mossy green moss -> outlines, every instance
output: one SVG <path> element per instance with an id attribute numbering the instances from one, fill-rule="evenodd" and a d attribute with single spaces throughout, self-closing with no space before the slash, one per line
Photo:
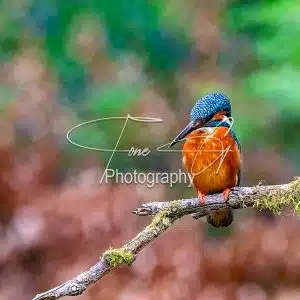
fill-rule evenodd
<path id="1" fill-rule="evenodd" d="M 277 192 L 271 192 L 267 195 L 262 197 L 257 201 L 254 203 L 254 207 L 255 207 L 261 210 L 265 209 L 269 210 L 275 214 L 280 214 L 283 207 L 291 203 L 294 207 L 297 214 L 298 215 L 300 216 L 300 178 L 296 178 L 294 181 L 289 184 L 288 190 L 281 191 Z"/>
<path id="2" fill-rule="evenodd" d="M 128 250 L 124 248 L 119 248 L 115 249 L 111 248 L 110 249 L 104 252 L 103 255 L 104 259 L 108 262 L 111 267 L 115 267 L 123 263 L 127 263 L 125 264 L 130 265 L 132 264 L 134 260 L 134 256 L 131 251 Z"/>
<path id="3" fill-rule="evenodd" d="M 172 215 L 174 215 L 179 212 L 180 208 L 180 200 L 175 200 L 171 202 L 169 206 L 164 209 L 160 210 L 153 218 L 151 224 L 149 225 L 151 229 L 152 228 L 155 227 L 161 223 L 166 226 L 170 226 L 173 220 L 172 219 Z"/>
<path id="4" fill-rule="evenodd" d="M 179 211 L 181 207 L 181 200 L 175 200 L 171 202 L 169 206 L 169 209 L 174 213 L 179 212 Z"/>
<path id="5" fill-rule="evenodd" d="M 151 229 L 152 228 L 157 226 L 161 223 L 165 225 L 165 226 L 169 226 L 171 221 L 170 218 L 170 213 L 169 209 L 165 209 L 160 211 L 153 217 L 151 224 L 149 225 Z"/>
<path id="6" fill-rule="evenodd" d="M 300 216 L 300 177 L 296 177 L 294 181 L 290 183 L 290 195 L 291 201 L 293 205 L 298 216 Z"/>

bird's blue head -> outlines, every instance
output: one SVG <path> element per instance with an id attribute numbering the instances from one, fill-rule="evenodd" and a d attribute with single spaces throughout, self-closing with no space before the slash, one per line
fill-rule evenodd
<path id="1" fill-rule="evenodd" d="M 182 131 L 173 141 L 170 145 L 171 146 L 181 140 L 187 135 L 193 131 L 203 126 L 211 120 L 214 119 L 221 121 L 223 117 L 231 117 L 231 104 L 229 98 L 225 95 L 221 93 L 213 93 L 205 96 L 196 102 L 196 103 L 192 109 L 190 116 L 190 122 Z"/>
<path id="2" fill-rule="evenodd" d="M 202 125 L 213 118 L 216 113 L 224 113 L 225 116 L 230 117 L 231 117 L 231 105 L 230 101 L 228 97 L 221 93 L 212 93 L 214 94 L 209 94 L 198 100 L 192 109 L 190 116 L 190 121 L 197 121 L 202 123 Z"/>

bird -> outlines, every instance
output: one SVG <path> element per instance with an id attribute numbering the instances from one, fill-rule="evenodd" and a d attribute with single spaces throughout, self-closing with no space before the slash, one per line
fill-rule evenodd
<path id="1" fill-rule="evenodd" d="M 169 145 L 169 148 L 182 140 L 185 140 L 182 150 L 182 160 L 184 168 L 191 176 L 193 185 L 197 192 L 201 204 L 205 204 L 205 196 L 217 193 L 223 193 L 225 203 L 228 201 L 231 188 L 239 185 L 241 176 L 241 146 L 232 127 L 233 123 L 233 119 L 231 115 L 231 101 L 224 93 L 212 93 L 206 95 L 196 102 L 190 113 L 190 121 L 186 127 L 177 135 Z M 212 211 L 207 216 L 208 223 L 215 227 L 227 227 L 233 222 L 233 210 L 228 206 L 224 208 Z"/>

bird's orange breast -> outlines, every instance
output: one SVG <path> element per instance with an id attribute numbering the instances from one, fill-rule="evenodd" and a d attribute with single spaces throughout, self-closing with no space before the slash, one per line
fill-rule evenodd
<path id="1" fill-rule="evenodd" d="M 241 165 L 240 153 L 239 149 L 228 128 L 224 127 L 216 127 L 214 128 L 200 129 L 195 131 L 188 135 L 183 147 L 183 164 L 185 168 L 193 177 L 193 184 L 197 191 L 206 194 L 222 192 L 226 189 L 236 186 L 238 182 L 238 176 Z"/>

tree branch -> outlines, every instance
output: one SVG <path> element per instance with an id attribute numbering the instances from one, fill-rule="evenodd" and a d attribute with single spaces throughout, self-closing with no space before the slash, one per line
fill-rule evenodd
<path id="1" fill-rule="evenodd" d="M 164 232 L 178 219 L 186 215 L 191 215 L 195 218 L 199 218 L 209 214 L 213 210 L 228 207 L 235 209 L 255 206 L 260 209 L 266 208 L 271 210 L 276 213 L 280 212 L 283 206 L 289 203 L 293 203 L 297 212 L 300 210 L 299 206 L 300 184 L 299 178 L 288 184 L 250 187 L 235 187 L 231 192 L 228 201 L 224 204 L 223 194 L 216 194 L 205 197 L 205 205 L 200 205 L 200 201 L 197 198 L 177 200 L 168 202 L 154 202 L 143 204 L 141 208 L 137 208 L 133 213 L 140 216 L 154 215 L 151 224 L 148 226 L 129 242 L 120 248 L 107 250 L 101 257 L 99 262 L 86 271 L 59 286 L 40 294 L 37 294 L 34 300 L 44 300 L 57 299 L 64 296 L 76 296 L 82 294 L 90 284 L 94 283 L 116 267 L 123 263 L 131 265 L 138 253 L 148 244 Z"/>

